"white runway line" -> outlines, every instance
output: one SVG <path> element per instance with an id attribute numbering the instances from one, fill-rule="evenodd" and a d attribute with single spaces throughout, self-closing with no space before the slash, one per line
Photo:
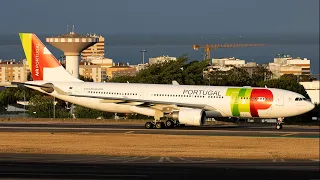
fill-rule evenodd
<path id="1" fill-rule="evenodd" d="M 124 161 L 121 162 L 132 162 L 136 161 L 145 160 L 151 157 L 149 156 L 145 157 L 138 159 L 136 159 Z"/>
<path id="2" fill-rule="evenodd" d="M 163 162 L 163 161 L 165 157 L 161 157 L 159 160 L 159 162 Z"/>
<path id="3" fill-rule="evenodd" d="M 319 159 L 310 159 L 311 161 L 318 162 L 320 161 Z"/>
<path id="4" fill-rule="evenodd" d="M 169 158 L 170 157 L 165 157 L 166 160 L 170 162 L 175 162 Z"/>
<path id="5" fill-rule="evenodd" d="M 129 132 L 125 132 L 125 134 L 130 134 L 135 132 L 133 131 L 127 131 Z"/>

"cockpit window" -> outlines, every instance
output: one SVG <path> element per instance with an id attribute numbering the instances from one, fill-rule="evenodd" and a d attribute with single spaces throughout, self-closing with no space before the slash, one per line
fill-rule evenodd
<path id="1" fill-rule="evenodd" d="M 296 100 L 294 101 L 309 101 L 309 100 L 305 98 L 298 97 L 294 99 Z"/>

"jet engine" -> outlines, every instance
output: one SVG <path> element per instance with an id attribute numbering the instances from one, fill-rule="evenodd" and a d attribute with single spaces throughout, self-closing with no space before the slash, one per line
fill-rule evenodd
<path id="1" fill-rule="evenodd" d="M 206 120 L 206 114 L 204 110 L 200 109 L 183 109 L 179 111 L 178 111 L 165 115 L 166 116 L 175 120 L 177 120 L 182 124 L 197 126 L 203 126 Z"/>

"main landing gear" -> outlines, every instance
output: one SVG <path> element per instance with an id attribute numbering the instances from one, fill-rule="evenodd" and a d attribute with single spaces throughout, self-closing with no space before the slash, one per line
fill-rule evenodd
<path id="1" fill-rule="evenodd" d="M 159 129 L 168 128 L 172 128 L 176 126 L 177 127 L 183 127 L 184 125 L 185 124 L 180 124 L 179 121 L 171 120 L 166 120 L 166 122 L 165 123 L 159 120 L 159 121 L 146 122 L 145 124 L 145 128 L 148 129 Z"/>
<path id="2" fill-rule="evenodd" d="M 276 123 L 276 128 L 277 130 L 281 130 L 282 128 L 282 126 L 284 118 L 278 118 L 277 125 Z"/>

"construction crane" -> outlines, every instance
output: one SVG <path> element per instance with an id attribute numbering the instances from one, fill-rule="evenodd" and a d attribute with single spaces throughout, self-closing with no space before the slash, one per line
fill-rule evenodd
<path id="1" fill-rule="evenodd" d="M 210 58 L 211 52 L 210 54 L 211 49 L 214 50 L 217 48 L 228 48 L 245 47 L 250 47 L 261 46 L 265 46 L 265 44 L 215 44 L 209 45 L 211 44 L 207 44 L 205 45 L 192 45 L 192 46 L 194 50 L 198 50 L 200 48 L 204 48 L 205 55 L 205 59 L 210 59 Z"/>

